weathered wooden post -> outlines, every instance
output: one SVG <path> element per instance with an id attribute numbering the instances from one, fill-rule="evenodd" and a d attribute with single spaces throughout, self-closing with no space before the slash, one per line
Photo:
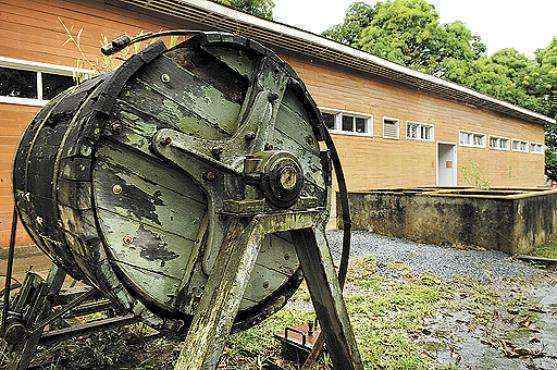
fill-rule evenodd
<path id="1" fill-rule="evenodd" d="M 126 311 L 167 335 L 186 335 L 184 348 L 175 367 L 182 369 L 214 368 L 218 365 L 228 334 L 255 325 L 282 307 L 305 277 L 335 368 L 360 369 L 362 365 L 324 233 L 332 191 L 331 140 L 320 146 L 327 136 L 317 107 L 297 74 L 270 50 L 251 40 L 230 34 L 179 30 L 144 36 L 139 39 L 168 35 L 185 35 L 187 40 L 169 51 L 161 41 L 151 45 L 110 74 L 99 75 L 57 96 L 40 112 L 25 132 L 16 156 L 14 171 L 14 197 L 23 223 L 37 244 L 62 271 L 94 288 L 120 310 Z M 107 54 L 119 51 L 136 41 L 122 36 L 102 51 Z M 24 324 L 27 335 L 43 330 Z"/>

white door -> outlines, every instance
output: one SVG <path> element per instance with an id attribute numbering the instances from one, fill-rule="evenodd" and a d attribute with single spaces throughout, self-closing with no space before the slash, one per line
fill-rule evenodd
<path id="1" fill-rule="evenodd" d="M 437 185 L 443 187 L 453 187 L 457 186 L 457 180 L 456 145 L 450 144 L 438 143 L 437 168 L 438 177 L 437 181 Z"/>

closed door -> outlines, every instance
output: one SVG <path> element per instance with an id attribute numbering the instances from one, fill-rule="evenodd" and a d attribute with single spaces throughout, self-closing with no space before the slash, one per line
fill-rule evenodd
<path id="1" fill-rule="evenodd" d="M 448 144 L 438 143 L 438 159 L 437 170 L 438 175 L 437 184 L 438 186 L 447 187 L 452 187 L 457 186 L 457 177 L 456 154 L 456 145 L 452 144 Z"/>

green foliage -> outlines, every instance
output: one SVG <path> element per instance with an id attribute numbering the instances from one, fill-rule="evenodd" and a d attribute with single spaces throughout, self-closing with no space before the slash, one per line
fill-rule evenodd
<path id="1" fill-rule="evenodd" d="M 442 76 L 446 68 L 445 64 L 455 60 L 461 60 L 470 61 L 476 59 L 485 52 L 486 46 L 461 21 L 443 25 L 439 23 L 439 15 L 434 6 L 423 0 L 395 0 L 380 2 L 373 6 L 362 3 L 355 3 L 348 9 L 344 23 L 335 26 L 324 32 L 324 36 L 363 50 L 378 56 L 423 72 Z"/>
<path id="2" fill-rule="evenodd" d="M 373 7 L 363 2 L 355 2 L 350 5 L 346 13 L 344 23 L 332 27 L 323 33 L 324 36 L 342 43 L 355 47 L 359 41 L 361 31 L 370 25 L 375 12 Z"/>
<path id="3" fill-rule="evenodd" d="M 240 11 L 248 13 L 265 19 L 272 20 L 273 16 L 273 9 L 275 5 L 275 0 L 212 0 L 222 5 L 228 6 L 236 9 Z"/>
<path id="4" fill-rule="evenodd" d="M 540 257 L 555 259 L 557 259 L 557 238 L 553 238 L 552 240 L 545 244 L 536 246 L 534 255 Z"/>
<path id="5" fill-rule="evenodd" d="M 360 2 L 352 4 L 347 11 L 344 22 L 325 31 L 323 35 L 337 41 L 368 52 L 393 62 L 466 86 L 483 93 L 541 113 L 551 117 L 557 116 L 557 37 L 554 38 L 546 48 L 537 51 L 534 60 L 513 49 L 503 49 L 490 56 L 486 55 L 486 44 L 464 24 L 458 21 L 447 24 L 440 23 L 440 17 L 435 7 L 425 0 L 384 0 L 371 5 Z M 549 177 L 557 180 L 557 125 L 546 126 L 546 172 Z"/>

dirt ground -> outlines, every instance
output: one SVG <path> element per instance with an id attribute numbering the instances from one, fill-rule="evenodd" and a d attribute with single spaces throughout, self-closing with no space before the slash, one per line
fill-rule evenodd
<path id="1" fill-rule="evenodd" d="M 353 258 L 345 294 L 348 308 L 366 368 L 407 369 L 557 369 L 557 272 L 530 265 L 498 252 L 474 250 L 462 250 L 420 245 L 398 239 L 381 237 L 370 233 L 356 233 L 353 242 Z M 43 368 L 171 368 L 181 344 L 165 339 L 156 339 L 144 344 L 141 339 L 153 332 L 141 323 L 127 327 L 65 342 L 42 351 L 40 358 L 48 360 Z M 302 287 L 285 308 L 260 325 L 231 337 L 221 365 L 231 369 L 261 369 L 267 360 L 276 361 L 280 359 L 280 347 L 272 336 L 288 326 L 304 323 L 313 319 L 314 315 L 307 290 Z M 340 233 L 330 233 L 331 249 L 338 254 Z M 287 368 L 297 368 L 294 363 L 281 363 Z M 327 367 L 327 358 L 316 367 Z"/>

